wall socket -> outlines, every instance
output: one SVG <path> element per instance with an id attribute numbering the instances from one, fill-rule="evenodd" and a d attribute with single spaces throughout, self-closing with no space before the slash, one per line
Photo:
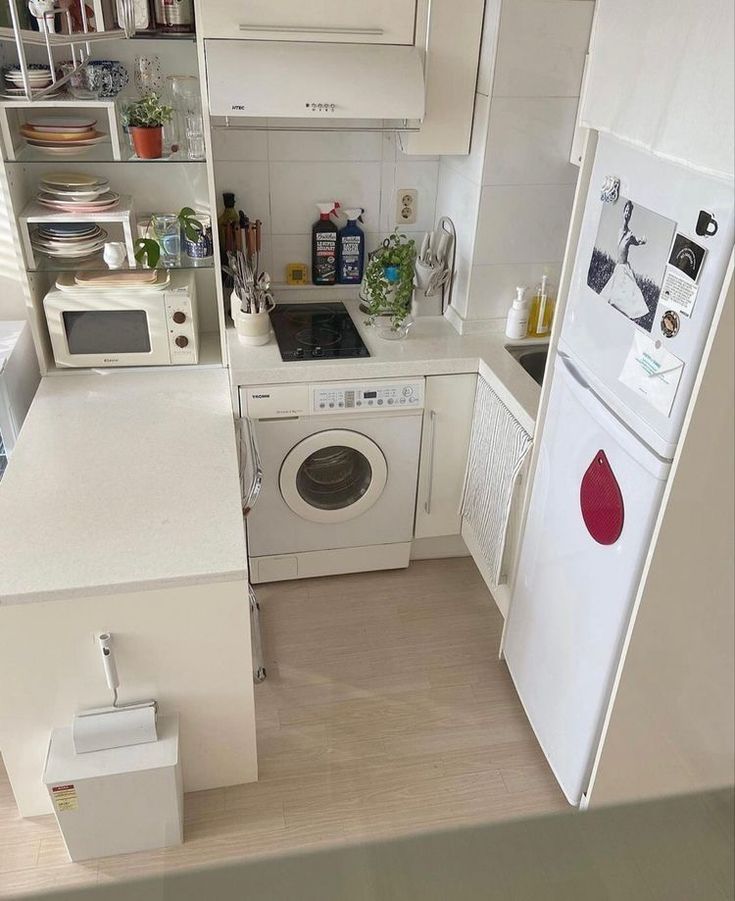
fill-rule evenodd
<path id="1" fill-rule="evenodd" d="M 408 225 L 415 224 L 417 220 L 418 190 L 410 188 L 400 188 L 396 190 L 396 223 L 399 225 Z"/>

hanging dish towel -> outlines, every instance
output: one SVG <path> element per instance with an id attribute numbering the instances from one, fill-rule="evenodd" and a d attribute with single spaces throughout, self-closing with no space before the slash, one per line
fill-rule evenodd
<path id="1" fill-rule="evenodd" d="M 486 382 L 480 377 L 476 396 L 469 456 L 462 503 L 462 516 L 472 530 L 488 565 L 495 585 L 501 584 L 501 572 L 511 507 L 516 483 L 532 443 L 529 435 Z"/>

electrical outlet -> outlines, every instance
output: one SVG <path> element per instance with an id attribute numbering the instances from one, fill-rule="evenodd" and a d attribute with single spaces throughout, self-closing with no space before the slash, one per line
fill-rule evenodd
<path id="1" fill-rule="evenodd" d="M 415 224 L 417 220 L 418 193 L 416 189 L 408 188 L 399 188 L 396 192 L 396 223 L 399 225 L 408 225 Z"/>

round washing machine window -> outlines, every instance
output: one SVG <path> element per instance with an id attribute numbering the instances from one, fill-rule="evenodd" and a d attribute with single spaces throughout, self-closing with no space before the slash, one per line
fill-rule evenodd
<path id="1" fill-rule="evenodd" d="M 317 523 L 340 523 L 356 518 L 372 507 L 381 496 L 386 485 L 388 472 L 384 455 L 376 443 L 362 434 L 348 430 L 332 429 L 309 436 L 291 450 L 282 464 L 279 480 L 282 497 L 292 511 L 306 520 Z"/>

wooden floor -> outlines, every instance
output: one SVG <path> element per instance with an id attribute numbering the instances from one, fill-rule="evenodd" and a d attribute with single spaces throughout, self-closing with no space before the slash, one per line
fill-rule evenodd
<path id="1" fill-rule="evenodd" d="M 265 854 L 276 854 L 342 842 L 354 842 L 463 824 L 485 822 L 569 809 L 534 739 L 504 665 L 497 658 L 502 620 L 471 560 L 462 559 L 415 562 L 408 570 L 276 584 L 259 587 L 268 677 L 256 690 L 260 782 L 186 795 L 185 845 L 173 849 L 122 856 L 83 864 L 69 864 L 52 816 L 22 821 L 17 815 L 4 771 L 0 771 L 0 896 L 8 897 L 31 891 L 117 880 Z"/>

